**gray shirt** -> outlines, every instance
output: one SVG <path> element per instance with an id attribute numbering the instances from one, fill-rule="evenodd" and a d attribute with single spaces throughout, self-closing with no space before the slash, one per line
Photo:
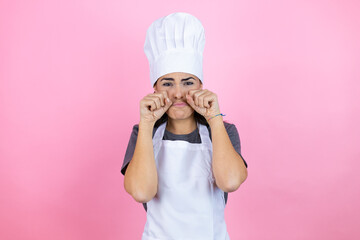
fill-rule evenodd
<path id="1" fill-rule="evenodd" d="M 124 159 L 123 164 L 121 168 L 121 172 L 124 176 L 127 167 L 133 156 L 137 139 L 138 131 L 139 127 L 136 123 L 133 128 L 127 148 Z M 165 129 L 163 140 L 182 140 L 187 141 L 191 143 L 201 143 L 201 140 L 198 127 L 194 131 L 188 134 L 182 134 L 180 135 L 171 133 Z M 232 144 L 235 150 L 242 158 L 246 167 L 247 167 L 247 163 L 241 154 L 241 148 L 239 135 L 235 125 L 230 123 L 224 122 L 225 127 Z M 228 193 L 224 192 L 225 200 L 225 204 L 227 201 Z M 209 132 L 210 140 L 211 138 L 211 131 L 210 127 L 207 127 Z M 157 129 L 154 127 L 152 137 L 155 133 Z M 147 210 L 145 202 L 144 204 L 145 211 Z"/>

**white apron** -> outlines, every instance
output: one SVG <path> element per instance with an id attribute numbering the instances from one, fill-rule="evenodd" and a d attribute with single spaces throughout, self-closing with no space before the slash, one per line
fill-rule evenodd
<path id="1" fill-rule="evenodd" d="M 154 198 L 147 203 L 147 219 L 142 237 L 142 240 L 229 240 L 224 217 L 225 200 L 224 199 L 224 192 L 216 186 L 212 171 L 212 143 L 210 139 L 208 129 L 203 124 L 197 124 L 201 139 L 201 143 L 191 143 L 181 140 L 162 140 L 165 131 L 166 121 L 157 130 L 153 138 L 154 153 L 158 175 L 158 188 L 157 193 Z"/>

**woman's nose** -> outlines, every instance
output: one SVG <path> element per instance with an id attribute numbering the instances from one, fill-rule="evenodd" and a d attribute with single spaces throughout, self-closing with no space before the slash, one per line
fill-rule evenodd
<path id="1" fill-rule="evenodd" d="M 178 85 L 177 85 L 174 90 L 175 92 L 174 91 L 174 96 L 176 99 L 180 99 L 184 97 L 184 89 Z"/>

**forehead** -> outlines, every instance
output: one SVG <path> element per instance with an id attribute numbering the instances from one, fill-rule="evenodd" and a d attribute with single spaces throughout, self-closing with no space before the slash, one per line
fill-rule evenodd
<path id="1" fill-rule="evenodd" d="M 181 72 L 176 72 L 172 73 L 169 73 L 160 77 L 158 80 L 160 80 L 164 78 L 173 78 L 175 80 L 179 80 L 187 78 L 192 77 L 197 80 L 199 80 L 195 75 L 187 73 Z"/>

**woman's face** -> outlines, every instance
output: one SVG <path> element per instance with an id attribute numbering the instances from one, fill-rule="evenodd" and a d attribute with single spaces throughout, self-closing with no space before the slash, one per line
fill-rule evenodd
<path id="1" fill-rule="evenodd" d="M 156 92 L 166 91 L 168 96 L 173 103 L 171 107 L 166 112 L 169 118 L 174 119 L 185 119 L 191 117 L 194 111 L 194 110 L 191 106 L 187 104 L 186 98 L 186 94 L 187 94 L 189 90 L 195 90 L 202 89 L 202 84 L 200 80 L 194 75 L 188 73 L 178 72 L 170 73 L 163 76 L 158 79 L 154 86 L 155 93 Z"/>

